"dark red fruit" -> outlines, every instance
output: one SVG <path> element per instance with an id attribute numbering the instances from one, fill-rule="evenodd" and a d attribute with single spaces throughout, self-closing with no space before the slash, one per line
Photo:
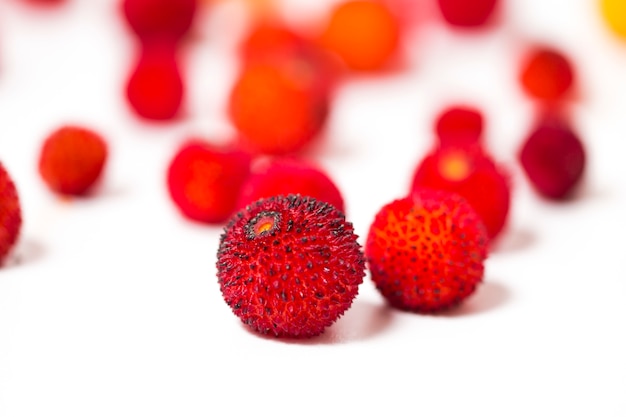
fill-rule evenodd
<path id="1" fill-rule="evenodd" d="M 167 173 L 167 183 L 170 196 L 183 215 L 188 218 L 199 222 L 216 224 L 225 222 L 235 211 L 237 200 L 241 186 L 249 173 L 250 165 L 250 156 L 240 151 L 225 147 L 220 147 L 199 141 L 190 141 L 180 148 L 170 163 Z"/>
<path id="2" fill-rule="evenodd" d="M 267 161 L 255 169 L 241 188 L 238 207 L 242 208 L 255 201 L 263 198 L 281 195 L 298 194 L 311 197 L 317 200 L 331 204 L 340 211 L 344 213 L 344 201 L 340 191 L 327 173 L 320 168 L 301 160 L 286 158 L 280 158 Z"/>
<path id="3" fill-rule="evenodd" d="M 477 109 L 467 106 L 453 106 L 445 109 L 438 115 L 435 124 L 435 132 L 439 141 L 439 146 L 445 147 L 450 146 L 454 146 L 462 148 L 480 148 L 484 122 L 482 113 Z"/>
<path id="4" fill-rule="evenodd" d="M 131 107 L 137 115 L 149 120 L 169 120 L 177 116 L 182 105 L 184 94 L 184 84 L 176 57 L 176 48 L 170 43 L 156 43 L 143 46 L 135 67 L 131 73 L 126 86 L 126 97 Z"/>
<path id="5" fill-rule="evenodd" d="M 511 195 L 510 187 L 507 174 L 499 167 L 486 154 L 455 147 L 443 147 L 436 150 L 422 159 L 413 176 L 411 187 L 412 191 L 426 187 L 454 192 L 462 196 L 474 209 L 483 221 L 490 239 L 494 239 L 503 230 L 508 217 Z"/>
<path id="6" fill-rule="evenodd" d="M 364 276 L 365 261 L 351 223 L 346 222 L 344 215 L 332 206 L 311 198 L 290 195 L 260 200 L 235 216 L 230 222 L 221 238 L 217 263 L 218 279 L 224 300 L 242 321 L 256 331 L 280 337 L 304 338 L 319 335 L 350 307 Z"/>
<path id="7" fill-rule="evenodd" d="M 569 126 L 563 122 L 549 119 L 545 119 L 537 126 L 525 140 L 519 152 L 519 160 L 531 184 L 539 194 L 547 198 L 556 199 L 563 199 L 568 197 L 581 180 L 585 169 L 586 153 L 582 142 Z"/>
<path id="8" fill-rule="evenodd" d="M 522 65 L 520 76 L 520 82 L 524 91 L 529 95 L 534 98 L 542 100 L 557 100 L 563 98 L 570 90 L 574 82 L 574 70 L 568 58 L 560 52 L 552 48 L 547 48 L 541 47 L 531 50 Z"/>
<path id="9" fill-rule="evenodd" d="M 77 126 L 65 126 L 56 130 L 46 138 L 41 149 L 38 167 L 40 175 L 49 188 L 54 192 L 65 195 L 82 195 L 88 192 L 95 184 L 100 177 L 104 169 L 108 153 L 107 145 L 102 137 L 92 130 Z"/>
<path id="10" fill-rule="evenodd" d="M 497 0 L 438 0 L 439 8 L 444 18 L 450 25 L 460 27 L 479 27 L 485 25 L 491 18 L 497 5 Z"/>
<path id="11" fill-rule="evenodd" d="M 149 41 L 155 39 L 167 39 L 173 41 L 177 41 L 187 34 L 191 27 L 198 7 L 198 0 L 123 0 L 122 5 L 123 15 L 131 30 L 143 41 Z"/>
<path id="12" fill-rule="evenodd" d="M 21 228 L 22 222 L 21 208 L 16 187 L 4 166 L 0 162 L 0 266 L 1 266 L 16 243 L 18 239 Z"/>
<path id="13" fill-rule="evenodd" d="M 380 292 L 392 306 L 400 309 L 418 312 L 432 312 L 457 305 L 472 294 L 483 279 L 484 261 L 487 256 L 487 235 L 481 220 L 469 204 L 457 194 L 436 190 L 422 189 L 415 190 L 412 196 L 391 202 L 380 210 L 370 228 L 366 241 L 365 252 L 373 281 Z"/>

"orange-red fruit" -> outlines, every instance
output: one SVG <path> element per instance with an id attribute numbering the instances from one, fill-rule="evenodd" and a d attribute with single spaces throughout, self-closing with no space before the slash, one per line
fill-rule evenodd
<path id="1" fill-rule="evenodd" d="M 65 195 L 82 195 L 88 192 L 95 184 L 102 174 L 107 159 L 108 151 L 106 141 L 96 132 L 80 126 L 63 126 L 52 133 L 46 138 L 41 149 L 38 168 L 42 178 L 49 188 L 54 192 Z"/>
<path id="2" fill-rule="evenodd" d="M 523 142 L 518 157 L 525 173 L 535 190 L 541 195 L 547 198 L 558 200 L 567 198 L 582 179 L 586 163 L 586 153 L 582 142 L 569 126 L 563 122 L 550 119 L 544 119 L 539 124 Z"/>
<path id="3" fill-rule="evenodd" d="M 298 194 L 304 196 L 308 196 L 330 204 L 344 213 L 344 201 L 340 191 L 328 174 L 322 169 L 302 160 L 287 158 L 278 158 L 270 160 L 255 168 L 242 187 L 239 199 L 238 207 L 242 208 L 260 199 L 280 195 Z"/>
<path id="4" fill-rule="evenodd" d="M 365 260 L 351 223 L 346 221 L 344 215 L 332 206 L 311 198 L 291 195 L 275 197 L 258 201 L 233 217 L 221 237 L 217 258 L 217 274 L 223 298 L 238 318 L 255 331 L 280 337 L 304 338 L 319 335 L 332 324 L 351 306 L 364 276 Z"/>
<path id="5" fill-rule="evenodd" d="M 481 152 L 471 151 L 456 147 L 442 147 L 425 156 L 418 165 L 414 173 L 411 187 L 412 191 L 418 190 L 424 187 L 454 192 L 465 198 L 478 214 L 484 223 L 490 239 L 497 237 L 505 226 L 509 213 L 511 194 L 508 178 L 502 168 L 498 167 L 490 157 Z"/>
<path id="6" fill-rule="evenodd" d="M 325 26 L 322 31 L 320 39 L 321 45 L 331 52 L 337 55 L 349 69 L 357 71 L 378 71 L 388 68 L 399 55 L 401 40 L 401 24 L 394 12 L 381 1 L 371 0 L 350 0 L 339 4 L 333 9 Z"/>
<path id="7" fill-rule="evenodd" d="M 470 28 L 475 27 L 480 27 L 488 23 L 493 14 L 497 4 L 497 0 L 438 0 L 438 5 L 443 17 L 447 23 L 453 26 Z"/>
<path id="8" fill-rule="evenodd" d="M 17 190 L 14 183 L 1 162 L 0 165 L 0 266 L 1 266 L 14 246 L 18 239 L 21 228 L 22 222 L 21 208 Z"/>
<path id="9" fill-rule="evenodd" d="M 139 58 L 129 77 L 126 87 L 126 96 L 129 104 L 136 114 L 145 119 L 162 121 L 172 119 L 178 115 L 184 98 L 184 84 L 176 57 L 176 49 L 173 44 L 159 42 L 144 45 L 141 50 Z"/>
<path id="10" fill-rule="evenodd" d="M 231 120 L 240 133 L 243 146 L 254 152 L 275 155 L 292 153 L 301 149 L 319 133 L 325 123 L 328 110 L 328 97 L 324 91 L 319 91 L 315 77 L 311 78 L 307 72 L 298 71 L 295 66 L 288 62 L 283 65 L 278 63 L 274 64 L 255 63 L 245 67 L 236 81 L 229 98 L 229 112 Z"/>
<path id="11" fill-rule="evenodd" d="M 250 156 L 238 150 L 226 147 L 218 147 L 205 142 L 193 140 L 186 143 L 178 150 L 169 165 L 167 173 L 167 183 L 169 194 L 172 200 L 184 216 L 195 221 L 212 224 L 224 223 L 234 212 L 241 185 L 249 173 L 250 165 Z"/>
<path id="12" fill-rule="evenodd" d="M 155 39 L 168 39 L 173 41 L 177 41 L 183 37 L 191 28 L 198 6 L 198 0 L 123 0 L 122 5 L 122 10 L 124 18 L 132 31 L 143 41 L 149 41 Z"/>
<path id="13" fill-rule="evenodd" d="M 417 312 L 433 312 L 457 305 L 472 294 L 483 280 L 484 262 L 487 256 L 487 235 L 481 220 L 469 204 L 457 194 L 436 190 L 422 189 L 415 190 L 412 196 L 394 201 L 384 206 L 377 214 L 368 233 L 365 251 L 372 279 L 379 291 L 391 305 L 397 308 Z"/>
<path id="14" fill-rule="evenodd" d="M 563 98 L 571 89 L 574 82 L 574 71 L 571 63 L 567 57 L 562 53 L 553 48 L 541 47 L 537 47 L 529 52 L 522 63 L 519 79 L 523 89 L 529 96 L 539 100 L 552 101 Z"/>
<path id="15" fill-rule="evenodd" d="M 482 144 L 481 138 L 483 131 L 484 122 L 482 113 L 478 110 L 472 107 L 466 106 L 451 106 L 440 112 L 435 121 L 435 132 L 437 136 L 439 146 L 455 146 L 463 148 L 480 148 Z"/>

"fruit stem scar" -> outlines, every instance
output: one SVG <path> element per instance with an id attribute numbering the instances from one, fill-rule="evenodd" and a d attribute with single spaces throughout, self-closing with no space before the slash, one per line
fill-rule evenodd
<path id="1" fill-rule="evenodd" d="M 273 211 L 262 211 L 252 218 L 245 226 L 245 230 L 246 236 L 250 239 L 272 234 L 278 230 L 280 226 L 281 217 L 280 213 Z"/>

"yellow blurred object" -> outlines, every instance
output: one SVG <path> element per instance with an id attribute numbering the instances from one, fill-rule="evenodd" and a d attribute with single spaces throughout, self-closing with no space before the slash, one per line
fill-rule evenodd
<path id="1" fill-rule="evenodd" d="M 601 8 L 602 14 L 606 22 L 613 32 L 614 32 L 619 36 L 626 39 L 626 0 L 601 0 Z"/>

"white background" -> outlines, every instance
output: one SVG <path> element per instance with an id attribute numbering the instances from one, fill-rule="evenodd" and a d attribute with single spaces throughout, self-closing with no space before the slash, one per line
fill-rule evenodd
<path id="1" fill-rule="evenodd" d="M 453 312 L 427 316 L 388 309 L 367 276 L 351 309 L 320 337 L 302 342 L 260 337 L 246 329 L 223 302 L 215 275 L 215 257 L 221 228 L 186 222 L 169 201 L 164 182 L 165 169 L 179 142 L 193 135 L 220 142 L 233 133 L 222 110 L 236 66 L 230 51 L 242 29 L 240 5 L 225 2 L 201 14 L 195 34 L 183 53 L 189 88 L 184 115 L 176 122 L 157 124 L 138 120 L 125 105 L 123 87 L 135 47 L 113 0 L 73 0 L 61 8 L 34 10 L 15 0 L 0 0 L 0 159 L 17 182 L 25 223 L 13 257 L 0 272 L 0 416 L 82 416 L 333 415 L 518 416 L 539 415 L 626 416 L 626 267 L 623 260 L 626 234 L 626 45 L 606 31 L 595 0 L 504 0 L 499 23 L 482 33 L 452 31 L 435 18 L 423 19 L 429 1 L 416 0 L 415 27 L 407 39 L 406 69 L 383 76 L 355 78 L 343 85 L 335 100 L 323 143 L 310 155 L 326 168 L 345 194 L 348 215 L 362 241 L 378 208 L 406 192 L 414 166 L 430 144 L 432 118 L 445 102 L 468 102 L 485 110 L 486 140 L 495 157 L 511 170 L 514 189 L 509 227 L 486 263 L 485 281 L 474 296 Z M 515 78 L 523 47 L 537 41 L 552 43 L 570 56 L 577 70 L 579 90 L 570 107 L 573 125 L 589 149 L 589 163 L 583 188 L 574 200 L 560 205 L 543 201 L 532 192 L 517 165 L 515 153 L 533 123 L 533 104 L 521 92 Z M 110 160 L 100 188 L 90 199 L 62 199 L 50 194 L 37 176 L 36 163 L 42 138 L 64 123 L 79 123 L 100 131 L 110 143 Z M 282 1 L 289 19 L 323 16 L 333 0 Z"/>

